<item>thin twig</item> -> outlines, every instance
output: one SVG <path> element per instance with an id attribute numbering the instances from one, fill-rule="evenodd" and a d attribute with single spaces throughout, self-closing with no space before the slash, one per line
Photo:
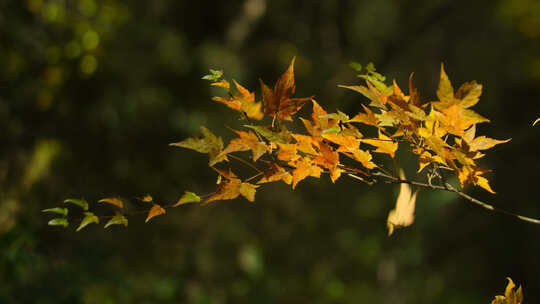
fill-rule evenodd
<path id="1" fill-rule="evenodd" d="M 540 224 L 540 220 L 538 219 L 528 217 L 507 211 L 493 206 L 487 203 L 481 201 L 467 194 L 456 189 L 455 187 L 448 183 L 444 183 L 444 186 L 438 185 L 432 185 L 425 183 L 415 181 L 399 179 L 399 178 L 379 172 L 373 173 L 373 175 L 379 176 L 388 179 L 390 183 L 405 183 L 421 187 L 432 189 L 442 190 L 446 191 L 453 192 L 469 201 L 470 202 L 487 210 L 498 213 L 513 217 L 523 221 L 535 224 Z"/>

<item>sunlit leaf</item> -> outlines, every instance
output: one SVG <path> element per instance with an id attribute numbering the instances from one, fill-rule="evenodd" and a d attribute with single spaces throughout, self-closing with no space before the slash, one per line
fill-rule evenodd
<path id="1" fill-rule="evenodd" d="M 377 149 L 372 152 L 374 152 L 387 154 L 394 158 L 395 153 L 398 147 L 398 143 L 393 141 L 393 140 L 379 131 L 379 135 L 378 139 L 361 139 L 361 142 L 366 143 L 370 145 L 375 146 Z"/>
<path id="2" fill-rule="evenodd" d="M 416 191 L 413 195 L 409 184 L 404 183 L 400 183 L 400 191 L 396 203 L 395 208 L 390 211 L 388 215 L 387 221 L 388 235 L 392 235 L 395 229 L 410 226 L 414 221 L 414 215 L 416 198 L 418 191 Z M 400 170 L 400 179 L 405 181 L 405 176 L 403 170 Z"/>
<path id="3" fill-rule="evenodd" d="M 204 153 L 209 154 L 209 162 L 210 166 L 222 161 L 227 160 L 226 155 L 222 155 L 220 154 L 223 149 L 223 142 L 221 138 L 213 134 L 210 130 L 203 126 L 201 126 L 200 129 L 203 137 L 192 137 L 182 141 L 174 143 L 168 145 L 173 146 L 181 147 L 194 150 L 200 153 Z"/>
<path id="4" fill-rule="evenodd" d="M 48 223 L 49 226 L 63 226 L 64 228 L 68 226 L 68 222 L 67 218 L 53 218 L 55 219 L 51 219 Z"/>
<path id="5" fill-rule="evenodd" d="M 125 207 L 123 202 L 120 198 L 114 197 L 112 198 L 104 198 L 98 201 L 99 202 L 103 203 L 107 203 L 118 207 L 121 208 Z"/>
<path id="6" fill-rule="evenodd" d="M 197 203 L 201 202 L 201 198 L 196 194 L 192 192 L 186 191 L 185 192 L 182 196 L 173 207 L 175 207 L 188 203 Z"/>
<path id="7" fill-rule="evenodd" d="M 116 215 L 109 220 L 105 225 L 104 228 L 107 228 L 112 225 L 124 225 L 126 228 L 128 225 L 128 219 L 123 215 L 117 212 L 116 211 Z"/>
<path id="8" fill-rule="evenodd" d="M 80 207 L 81 208 L 85 211 L 87 211 L 89 207 L 89 206 L 86 200 L 82 199 L 67 199 L 63 201 L 65 202 L 63 203 L 69 203 L 74 204 Z"/>
<path id="9" fill-rule="evenodd" d="M 210 69 L 210 74 L 204 75 L 202 78 L 202 79 L 212 81 L 219 81 L 219 80 L 222 76 L 223 75 L 223 71 L 221 70 L 216 70 Z"/>
<path id="10" fill-rule="evenodd" d="M 152 207 L 149 211 L 147 217 L 145 221 L 145 223 L 147 222 L 154 217 L 161 215 L 166 213 L 166 210 L 159 205 L 154 203 Z"/>
<path id="11" fill-rule="evenodd" d="M 149 203 L 153 202 L 153 198 L 150 194 L 146 194 L 145 196 L 141 198 L 141 201 L 144 202 Z"/>
<path id="12" fill-rule="evenodd" d="M 233 131 L 241 137 L 232 139 L 229 144 L 220 154 L 225 154 L 240 151 L 245 151 L 252 150 L 252 158 L 254 162 L 258 160 L 258 158 L 268 151 L 268 147 L 265 143 L 260 141 L 256 134 L 251 131 L 247 132 L 241 131 Z"/>
<path id="13" fill-rule="evenodd" d="M 522 289 L 521 285 L 518 289 L 515 289 L 515 285 L 511 278 L 507 277 L 508 283 L 505 289 L 505 293 L 504 296 L 500 295 L 495 296 L 494 300 L 492 300 L 491 304 L 522 304 L 523 302 L 523 296 Z"/>
<path id="14" fill-rule="evenodd" d="M 66 208 L 54 207 L 56 208 L 43 209 L 42 212 L 48 212 L 53 213 L 60 214 L 64 216 L 67 216 L 68 214 L 68 209 Z"/>
<path id="15" fill-rule="evenodd" d="M 100 224 L 99 223 L 99 218 L 91 212 L 84 212 L 84 216 L 85 215 L 81 222 L 79 226 L 76 230 L 77 232 L 79 231 L 88 225 L 92 223 Z"/>

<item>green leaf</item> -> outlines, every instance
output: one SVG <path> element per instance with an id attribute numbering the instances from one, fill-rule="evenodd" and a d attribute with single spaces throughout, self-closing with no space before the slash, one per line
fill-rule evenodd
<path id="1" fill-rule="evenodd" d="M 196 203 L 201 202 L 201 198 L 196 194 L 192 192 L 186 191 L 185 192 L 183 195 L 173 207 L 175 207 L 179 206 L 183 204 L 190 203 Z"/>
<path id="2" fill-rule="evenodd" d="M 326 129 L 322 131 L 322 134 L 335 133 L 339 133 L 341 132 L 341 128 L 337 125 L 334 125 L 333 127 Z"/>
<path id="3" fill-rule="evenodd" d="M 210 69 L 210 74 L 203 76 L 202 79 L 211 81 L 215 82 L 219 80 L 222 76 L 223 75 L 223 71 L 221 70 L 216 70 Z"/>
<path id="4" fill-rule="evenodd" d="M 85 211 L 89 210 L 88 209 L 88 204 L 86 200 L 82 199 L 68 199 L 64 200 L 64 203 L 71 203 L 76 205 L 80 207 Z"/>
<path id="5" fill-rule="evenodd" d="M 84 212 L 85 216 L 81 222 L 79 226 L 76 230 L 77 232 L 79 231 L 88 225 L 92 223 L 100 224 L 99 223 L 99 218 L 91 212 Z"/>
<path id="6" fill-rule="evenodd" d="M 175 146 L 194 150 L 200 153 L 204 153 L 209 154 L 210 161 L 209 159 L 210 166 L 222 161 L 227 160 L 226 155 L 219 155 L 223 149 L 223 142 L 221 137 L 218 137 L 205 127 L 201 125 L 200 129 L 203 136 L 191 137 L 179 142 L 168 144 L 171 146 Z"/>
<path id="7" fill-rule="evenodd" d="M 358 72 L 361 72 L 362 70 L 362 65 L 359 63 L 354 61 L 350 61 L 352 62 L 349 62 L 349 66 L 353 69 Z"/>
<path id="8" fill-rule="evenodd" d="M 49 226 L 63 226 L 64 228 L 68 226 L 68 220 L 65 218 L 53 218 L 55 219 L 51 219 L 48 223 Z"/>
<path id="9" fill-rule="evenodd" d="M 60 214 L 64 216 L 67 216 L 68 214 L 68 209 L 66 208 L 54 207 L 56 208 L 51 208 L 42 210 L 42 212 L 48 212 Z"/>
<path id="10" fill-rule="evenodd" d="M 342 121 L 347 121 L 350 119 L 348 115 L 338 110 L 337 113 L 333 113 L 324 115 L 320 115 L 319 118 L 325 118 L 337 120 Z"/>
<path id="11" fill-rule="evenodd" d="M 124 225 L 126 228 L 128 225 L 128 221 L 126 217 L 125 219 L 125 216 L 117 212 L 115 216 L 110 219 L 105 225 L 104 228 L 106 228 L 112 225 Z"/>
<path id="12" fill-rule="evenodd" d="M 244 127 L 249 128 L 254 130 L 259 134 L 267 139 L 268 141 L 277 143 L 281 143 L 286 144 L 290 142 L 290 138 L 289 133 L 285 129 L 280 132 L 276 132 L 272 130 L 272 127 L 268 126 L 262 126 L 244 125 Z"/>

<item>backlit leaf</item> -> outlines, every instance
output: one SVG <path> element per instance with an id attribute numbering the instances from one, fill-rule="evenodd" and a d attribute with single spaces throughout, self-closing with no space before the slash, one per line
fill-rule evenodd
<path id="1" fill-rule="evenodd" d="M 494 300 L 492 300 L 491 304 L 522 304 L 523 302 L 523 298 L 522 287 L 520 286 L 516 291 L 515 286 L 515 285 L 511 278 L 507 277 L 508 283 L 505 289 L 505 293 L 504 296 L 499 295 L 495 296 Z"/>
<path id="2" fill-rule="evenodd" d="M 126 217 L 118 212 L 116 212 L 116 215 L 109 220 L 105 225 L 104 228 L 107 228 L 112 225 L 124 225 L 126 228 L 128 225 L 128 221 Z"/>
<path id="3" fill-rule="evenodd" d="M 378 148 L 372 152 L 374 152 L 388 154 L 393 158 L 398 147 L 398 143 L 393 141 L 393 140 L 379 131 L 379 135 L 378 139 L 361 139 L 361 142 L 363 142 L 376 147 Z"/>
<path id="4" fill-rule="evenodd" d="M 175 207 L 188 203 L 197 203 L 201 202 L 201 198 L 196 194 L 192 192 L 186 191 L 185 192 L 182 196 L 173 207 Z"/>
<path id="5" fill-rule="evenodd" d="M 98 201 L 99 202 L 103 203 L 107 203 L 118 207 L 121 208 L 123 208 L 124 204 L 122 200 L 120 198 L 116 198 L 114 197 L 112 198 L 105 198 Z"/>
<path id="6" fill-rule="evenodd" d="M 56 208 L 51 208 L 42 210 L 42 212 L 47 212 L 60 214 L 64 216 L 67 216 L 68 214 L 68 209 L 66 208 L 54 207 Z"/>
<path id="7" fill-rule="evenodd" d="M 201 126 L 200 129 L 203 137 L 192 137 L 182 141 L 174 143 L 168 145 L 173 146 L 181 147 L 194 150 L 200 153 L 204 153 L 209 154 L 209 165 L 212 166 L 217 163 L 228 159 L 227 158 L 226 155 L 219 155 L 223 149 L 223 142 L 221 138 L 213 134 L 210 130 L 203 126 Z"/>
<path id="8" fill-rule="evenodd" d="M 225 154 L 240 151 L 245 151 L 252 150 L 252 158 L 254 162 L 265 153 L 269 150 L 265 143 L 260 141 L 256 134 L 251 131 L 247 132 L 241 131 L 233 131 L 241 137 L 232 139 L 229 144 L 220 154 Z"/>
<path id="9" fill-rule="evenodd" d="M 67 199 L 63 201 L 65 202 L 63 203 L 69 203 L 74 204 L 78 206 L 84 210 L 85 211 L 87 211 L 89 206 L 88 205 L 87 201 L 83 199 Z"/>
<path id="10" fill-rule="evenodd" d="M 64 228 L 68 226 L 68 222 L 67 218 L 53 218 L 55 219 L 51 219 L 48 223 L 49 226 L 63 226 Z"/>
<path id="11" fill-rule="evenodd" d="M 446 103 L 448 103 L 453 102 L 454 98 L 454 89 L 444 69 L 444 65 L 442 63 L 441 65 L 440 78 L 439 85 L 437 89 L 437 96 L 441 102 Z"/>
<path id="12" fill-rule="evenodd" d="M 414 221 L 415 202 L 418 191 L 413 194 L 412 193 L 410 185 L 405 183 L 400 183 L 400 191 L 396 203 L 395 208 L 390 211 L 388 215 L 387 221 L 388 235 L 392 235 L 395 229 L 410 226 Z M 405 181 L 405 176 L 402 169 L 400 172 L 400 179 Z"/>
<path id="13" fill-rule="evenodd" d="M 145 223 L 147 222 L 154 217 L 161 215 L 166 213 L 166 210 L 159 205 L 154 203 L 152 207 L 149 211 L 147 217 L 145 221 Z"/>
<path id="14" fill-rule="evenodd" d="M 88 225 L 92 223 L 100 224 L 99 223 L 99 218 L 91 212 L 84 212 L 84 216 L 85 215 L 81 222 L 79 226 L 76 230 L 77 232 L 79 231 Z"/>

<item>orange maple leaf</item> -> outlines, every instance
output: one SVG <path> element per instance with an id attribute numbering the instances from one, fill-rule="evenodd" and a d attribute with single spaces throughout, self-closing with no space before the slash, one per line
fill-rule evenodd
<path id="1" fill-rule="evenodd" d="M 213 97 L 212 100 L 220 102 L 237 111 L 243 112 L 250 118 L 258 120 L 262 119 L 264 115 L 261 109 L 262 105 L 261 102 L 255 102 L 254 93 L 249 92 L 248 90 L 233 80 L 237 90 L 237 94 L 232 95 L 228 97 Z M 212 84 L 222 86 L 228 89 L 228 82 L 222 80 L 221 82 L 217 82 Z M 222 82 L 226 82 L 223 85 Z"/>
<path id="2" fill-rule="evenodd" d="M 146 219 L 145 222 L 147 222 L 151 219 L 156 216 L 161 215 L 166 213 L 166 210 L 159 205 L 154 203 L 152 207 L 149 211 Z"/>
<path id="3" fill-rule="evenodd" d="M 342 170 L 338 168 L 339 162 L 339 153 L 333 150 L 331 146 L 327 144 L 321 143 L 320 146 L 320 152 L 317 157 L 313 159 L 313 163 L 320 165 L 320 166 L 329 169 L 331 179 L 333 183 L 340 177 Z"/>
<path id="4" fill-rule="evenodd" d="M 293 170 L 292 187 L 294 189 L 298 183 L 309 176 L 320 178 L 320 174 L 322 173 L 323 169 L 313 164 L 312 160 L 306 157 L 305 157 L 297 160 L 297 161 L 289 163 L 291 165 L 296 168 Z"/>
<path id="5" fill-rule="evenodd" d="M 260 141 L 256 134 L 251 131 L 247 132 L 243 131 L 237 131 L 233 131 L 238 134 L 240 137 L 231 140 L 229 144 L 220 154 L 226 154 L 239 151 L 245 151 L 252 150 L 252 155 L 253 161 L 258 161 L 256 160 L 269 150 L 265 143 Z"/>
<path id="6" fill-rule="evenodd" d="M 264 109 L 264 113 L 272 117 L 277 116 L 277 118 L 291 121 L 292 119 L 291 115 L 295 114 L 299 110 L 300 110 L 307 101 L 311 100 L 312 97 L 302 98 L 291 98 L 295 91 L 294 66 L 295 58 L 293 58 L 289 67 L 278 80 L 275 85 L 273 90 L 268 87 L 262 80 L 260 80 Z"/>

